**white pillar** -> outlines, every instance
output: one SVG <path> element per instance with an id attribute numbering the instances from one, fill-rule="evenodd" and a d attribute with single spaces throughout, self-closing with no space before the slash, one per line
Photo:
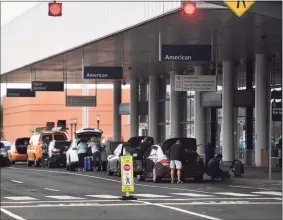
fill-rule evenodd
<path id="1" fill-rule="evenodd" d="M 234 160 L 234 110 L 233 106 L 234 94 L 234 67 L 232 61 L 223 61 L 223 69 L 222 102 L 222 133 L 222 147 L 223 161 L 229 162 Z"/>
<path id="2" fill-rule="evenodd" d="M 120 141 L 121 139 L 121 116 L 119 113 L 119 106 L 121 102 L 121 84 L 120 80 L 118 80 L 113 82 L 113 141 Z"/>
<path id="3" fill-rule="evenodd" d="M 153 137 L 155 141 L 155 143 L 158 143 L 158 107 L 159 103 L 158 92 L 158 77 L 155 75 L 150 75 L 149 78 L 149 99 L 148 106 L 149 124 L 149 136 Z"/>
<path id="4" fill-rule="evenodd" d="M 166 104 L 167 102 L 165 101 L 166 97 L 166 86 L 167 88 L 166 76 L 163 76 L 159 81 L 159 100 L 163 100 L 161 101 L 159 101 L 159 105 L 158 112 L 159 119 L 158 121 L 162 123 L 166 123 Z M 160 142 L 164 142 L 166 139 L 166 125 L 164 124 L 160 126 L 158 126 L 159 134 L 159 140 Z"/>
<path id="5" fill-rule="evenodd" d="M 130 137 L 138 136 L 138 100 L 139 96 L 138 91 L 138 82 L 137 78 L 131 78 L 130 81 Z"/>
<path id="6" fill-rule="evenodd" d="M 255 64 L 255 87 L 256 85 L 255 92 L 255 134 L 256 138 L 255 155 L 255 166 L 261 166 L 262 164 L 261 151 L 268 148 L 269 144 L 268 132 L 269 133 L 268 127 L 269 121 L 268 109 L 270 104 L 268 100 L 268 63 L 266 55 L 262 54 L 257 54 Z"/>
<path id="7" fill-rule="evenodd" d="M 181 128 L 181 123 L 180 125 L 181 117 L 179 108 L 181 107 L 181 99 L 180 101 L 181 92 L 176 92 L 174 86 L 175 88 L 175 77 L 176 73 L 174 72 L 173 71 L 170 75 L 170 85 L 171 89 L 170 100 L 170 136 L 171 138 L 182 137 Z"/>
<path id="8" fill-rule="evenodd" d="M 199 145 L 197 150 L 200 155 L 203 154 L 205 154 L 205 130 L 205 111 L 203 107 L 201 107 L 201 92 L 195 92 L 194 101 L 194 129 L 195 137 L 197 141 L 197 144 L 202 144 L 200 147 Z M 204 74 L 204 70 L 202 66 L 195 66 L 194 69 L 195 75 L 202 75 Z"/>

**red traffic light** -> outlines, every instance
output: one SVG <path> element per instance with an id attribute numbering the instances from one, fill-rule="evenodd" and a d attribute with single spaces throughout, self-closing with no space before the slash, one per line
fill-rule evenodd
<path id="1" fill-rule="evenodd" d="M 182 2 L 182 15 L 185 16 L 189 16 L 194 15 L 194 14 L 196 10 L 196 3 L 194 2 Z"/>
<path id="2" fill-rule="evenodd" d="M 62 3 L 53 2 L 48 4 L 49 8 L 49 10 L 48 15 L 51 16 L 55 17 L 62 16 Z"/>

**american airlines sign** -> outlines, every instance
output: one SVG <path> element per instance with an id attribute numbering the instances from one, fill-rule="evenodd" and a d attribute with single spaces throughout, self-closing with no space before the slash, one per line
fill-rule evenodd
<path id="1" fill-rule="evenodd" d="M 85 66 L 84 68 L 83 75 L 83 79 L 122 79 L 123 77 L 123 67 L 104 67 L 98 66 L 100 67 L 89 66 Z"/>
<path id="2" fill-rule="evenodd" d="M 162 44 L 160 50 L 160 61 L 195 61 L 210 62 L 212 58 L 211 55 L 211 45 L 176 45 Z"/>

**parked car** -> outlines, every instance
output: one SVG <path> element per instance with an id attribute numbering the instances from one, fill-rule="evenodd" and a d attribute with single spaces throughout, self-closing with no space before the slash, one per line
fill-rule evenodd
<path id="1" fill-rule="evenodd" d="M 141 174 L 136 176 L 138 181 L 142 181 L 146 178 L 152 178 L 153 182 L 159 182 L 163 178 L 169 178 L 170 176 L 169 151 L 173 144 L 175 144 L 177 140 L 181 140 L 183 148 L 182 169 L 181 171 L 183 180 L 187 178 L 192 177 L 197 181 L 203 180 L 203 175 L 205 171 L 205 168 L 203 160 L 196 151 L 197 150 L 196 139 L 192 138 L 172 138 L 167 140 L 162 144 L 154 145 L 149 148 L 143 157 L 142 170 L 143 170 Z"/>
<path id="2" fill-rule="evenodd" d="M 24 137 L 20 138 L 17 138 L 8 151 L 8 156 L 11 163 L 11 164 L 15 164 L 15 162 L 25 162 L 27 159 L 27 148 L 29 144 L 30 138 L 28 137 Z"/>
<path id="3" fill-rule="evenodd" d="M 1 141 L 4 145 L 4 146 L 8 151 L 10 149 L 12 145 L 11 142 L 10 142 L 6 140 L 1 140 Z"/>
<path id="4" fill-rule="evenodd" d="M 92 137 L 96 137 L 97 139 L 101 139 L 103 132 L 102 130 L 94 128 L 82 128 L 84 129 L 80 129 L 75 132 L 75 137 L 72 141 L 70 148 L 67 150 L 66 155 L 66 169 L 70 171 L 74 171 L 78 166 L 79 158 L 78 160 L 77 145 L 79 140 L 83 138 L 84 139 L 85 139 L 89 142 Z"/>
<path id="5" fill-rule="evenodd" d="M 107 159 L 107 172 L 108 176 L 115 175 L 121 176 L 120 163 L 120 157 L 129 155 L 134 157 L 133 158 L 134 175 L 139 175 L 142 171 L 142 162 L 143 156 L 149 146 L 150 147 L 154 142 L 154 141 L 152 137 L 144 136 L 136 136 L 138 137 L 133 137 L 128 140 L 128 141 L 124 143 L 120 143 L 114 151 L 110 153 L 110 154 Z M 146 138 L 149 140 L 149 144 L 142 146 L 141 145 L 142 141 Z"/>
<path id="6" fill-rule="evenodd" d="M 52 128 L 51 130 L 46 130 L 44 127 L 41 131 L 41 129 L 36 130 L 32 136 L 31 136 L 29 145 L 27 149 L 27 166 L 32 166 L 33 163 L 36 167 L 39 167 L 42 161 L 42 149 L 43 141 L 48 137 L 49 141 L 56 140 L 67 140 L 67 137 L 64 130 L 62 131 L 61 131 L 56 128 Z"/>
<path id="7" fill-rule="evenodd" d="M 8 157 L 7 149 L 2 141 L 0 143 L 0 166 L 9 166 L 11 165 L 10 161 Z"/>
<path id="8" fill-rule="evenodd" d="M 66 166 L 66 153 L 70 146 L 71 142 L 72 141 L 64 140 L 53 140 L 49 143 L 48 148 L 48 157 L 45 161 L 44 160 L 43 167 L 47 167 L 50 168 L 54 166 L 59 166 L 61 165 Z"/>

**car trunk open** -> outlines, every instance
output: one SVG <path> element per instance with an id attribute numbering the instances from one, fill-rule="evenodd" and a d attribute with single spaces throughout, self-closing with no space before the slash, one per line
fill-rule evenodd
<path id="1" fill-rule="evenodd" d="M 19 154 L 27 154 L 27 146 L 28 148 L 30 138 L 28 137 L 23 137 L 25 138 L 20 138 L 16 139 L 15 144 L 16 149 Z"/>
<path id="2" fill-rule="evenodd" d="M 93 137 L 95 137 L 99 139 L 101 138 L 102 134 L 103 133 L 95 132 L 83 132 L 81 133 L 76 133 L 76 138 L 78 139 L 82 139 L 82 138 L 87 140 L 88 141 Z"/>
<path id="3" fill-rule="evenodd" d="M 196 139 L 192 138 L 173 138 L 166 140 L 163 144 L 162 149 L 169 158 L 169 151 L 172 146 L 178 141 L 176 140 L 180 140 L 182 145 L 182 159 L 181 159 L 184 169 L 187 169 L 195 167 L 197 163 L 197 161 L 199 157 L 198 153 L 195 151 L 197 150 Z"/>
<path id="4" fill-rule="evenodd" d="M 63 152 L 68 150 L 70 146 L 71 142 L 69 141 L 56 141 L 54 147 L 54 148 L 58 149 L 60 153 L 64 153 Z"/>
<path id="5" fill-rule="evenodd" d="M 153 137 L 145 136 L 137 136 L 129 139 L 128 142 L 131 146 L 137 149 L 136 151 L 137 155 L 135 158 L 137 160 L 142 160 L 144 155 L 148 149 L 148 148 L 154 144 L 154 140 Z M 148 141 L 147 143 L 149 144 L 141 144 L 141 143 L 146 137 Z"/>

